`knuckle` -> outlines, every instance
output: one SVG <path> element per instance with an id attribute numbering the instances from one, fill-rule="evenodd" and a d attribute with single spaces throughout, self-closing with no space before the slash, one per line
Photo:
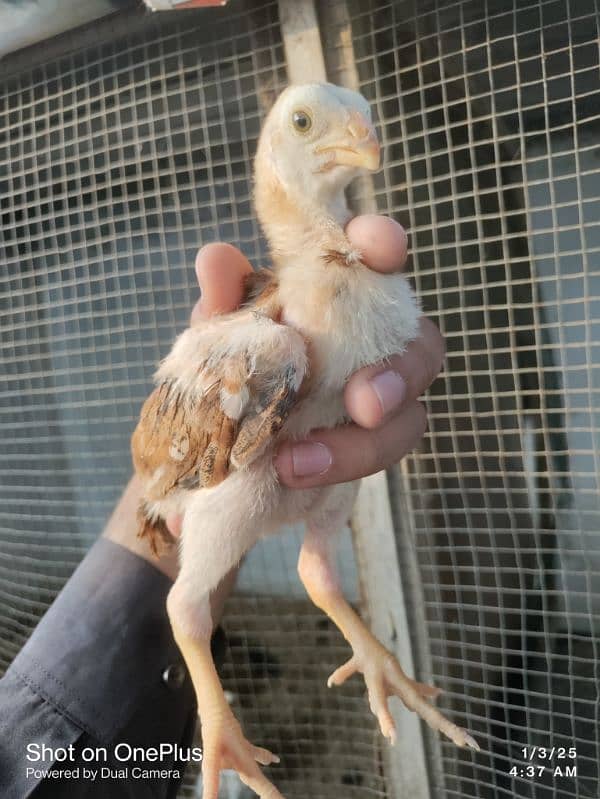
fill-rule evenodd
<path id="1" fill-rule="evenodd" d="M 340 465 L 335 482 L 348 482 L 374 473 L 383 467 L 383 444 L 380 440 L 379 432 L 374 430 L 364 430 L 351 441 L 345 442 L 343 452 L 338 451 L 333 461 Z"/>

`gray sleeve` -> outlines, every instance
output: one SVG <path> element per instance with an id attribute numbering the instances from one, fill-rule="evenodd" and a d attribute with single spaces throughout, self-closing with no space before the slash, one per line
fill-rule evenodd
<path id="1" fill-rule="evenodd" d="M 193 736 L 196 712 L 193 688 L 171 633 L 164 603 L 171 584 L 168 578 L 141 558 L 112 542 L 101 538 L 91 549 L 0 682 L 0 796 L 10 799 L 23 799 L 28 796 L 78 797 L 174 797 L 186 763 L 171 756 L 146 766 L 171 772 L 171 777 L 146 780 L 110 780 L 110 784 L 39 776 L 42 769 L 82 766 L 81 751 L 84 746 L 106 748 L 109 762 L 87 765 L 124 768 L 113 756 L 117 743 L 146 748 L 170 744 L 184 756 Z M 35 757 L 43 743 L 52 748 L 73 746 L 67 763 L 54 763 L 51 756 L 34 763 L 27 759 L 29 744 L 36 744 Z M 27 775 L 27 768 L 37 768 L 37 773 Z"/>

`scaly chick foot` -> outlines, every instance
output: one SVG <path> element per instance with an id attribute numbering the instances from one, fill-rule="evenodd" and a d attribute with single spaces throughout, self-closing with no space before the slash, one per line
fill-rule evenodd
<path id="1" fill-rule="evenodd" d="M 480 752 L 480 746 L 467 731 L 448 720 L 439 710 L 430 704 L 428 700 L 435 699 L 442 691 L 433 686 L 414 681 L 406 675 L 395 657 L 372 636 L 360 642 L 360 646 L 354 647 L 354 655 L 330 676 L 327 682 L 328 687 L 341 685 L 357 671 L 363 674 L 368 693 L 369 703 L 371 710 L 378 720 L 382 734 L 394 744 L 396 740 L 395 725 L 388 706 L 388 698 L 393 695 L 398 696 L 409 710 L 415 711 L 431 728 L 442 733 L 461 748 L 470 748 Z"/>
<path id="2" fill-rule="evenodd" d="M 264 775 L 257 764 L 267 766 L 279 762 L 279 758 L 268 750 L 251 744 L 245 737 L 238 722 L 228 707 L 215 717 L 208 715 L 202 722 L 203 756 L 202 766 L 203 788 L 203 799 L 217 799 L 220 770 L 232 769 L 237 772 L 242 782 L 252 789 L 262 799 L 285 799 L 282 795 Z"/>

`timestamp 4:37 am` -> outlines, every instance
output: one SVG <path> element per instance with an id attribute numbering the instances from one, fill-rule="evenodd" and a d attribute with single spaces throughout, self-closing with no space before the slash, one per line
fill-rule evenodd
<path id="1" fill-rule="evenodd" d="M 567 762 L 576 760 L 577 754 L 575 747 L 552 747 L 526 746 L 521 749 L 522 757 L 528 762 L 513 766 L 509 771 L 509 776 L 528 777 L 541 777 L 545 774 L 550 774 L 554 777 L 577 777 L 577 765 L 573 762 Z M 532 763 L 535 759 L 538 763 Z M 538 761 L 546 761 L 541 763 Z"/>
<path id="2" fill-rule="evenodd" d="M 550 774 L 554 777 L 577 777 L 577 766 L 574 764 L 566 764 L 554 766 L 540 765 L 534 765 L 528 764 L 520 766 L 513 766 L 509 771 L 509 776 L 528 777 L 541 777 L 546 773 Z"/>

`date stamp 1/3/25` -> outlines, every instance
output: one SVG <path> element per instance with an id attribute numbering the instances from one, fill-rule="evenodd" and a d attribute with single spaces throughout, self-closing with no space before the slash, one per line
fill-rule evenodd
<path id="1" fill-rule="evenodd" d="M 577 752 L 575 747 L 553 747 L 525 746 L 520 749 L 524 762 L 512 766 L 509 771 L 509 776 L 525 778 L 541 778 L 545 776 L 577 778 Z"/>

